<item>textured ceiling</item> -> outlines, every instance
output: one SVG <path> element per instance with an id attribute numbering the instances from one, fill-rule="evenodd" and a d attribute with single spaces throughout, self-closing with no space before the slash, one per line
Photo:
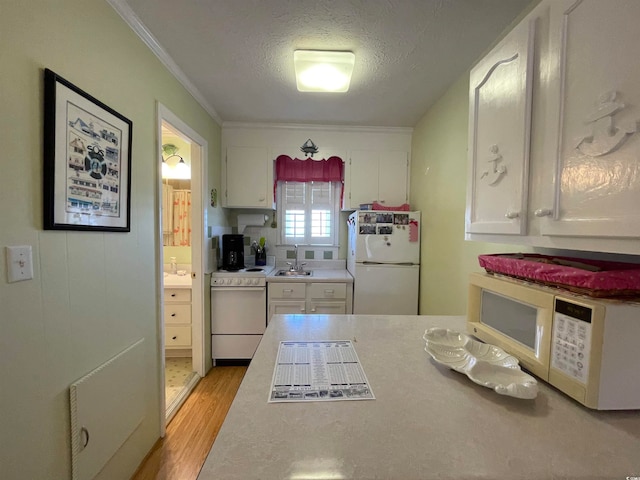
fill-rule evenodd
<path id="1" fill-rule="evenodd" d="M 413 127 L 448 86 L 467 70 L 532 0 L 154 0 L 123 0 L 223 121 Z M 356 63 L 349 92 L 340 94 L 297 92 L 294 75 L 293 54 L 294 49 L 350 50 L 356 54 Z"/>

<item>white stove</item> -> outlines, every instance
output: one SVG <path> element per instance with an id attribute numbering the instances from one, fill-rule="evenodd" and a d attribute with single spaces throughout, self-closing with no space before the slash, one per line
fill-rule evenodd
<path id="1" fill-rule="evenodd" d="M 266 328 L 267 322 L 267 312 L 266 278 L 274 269 L 273 265 L 249 267 L 240 270 L 232 271 L 218 270 L 211 275 L 211 319 L 212 341 L 212 357 L 214 365 L 246 363 L 251 359 Z"/>

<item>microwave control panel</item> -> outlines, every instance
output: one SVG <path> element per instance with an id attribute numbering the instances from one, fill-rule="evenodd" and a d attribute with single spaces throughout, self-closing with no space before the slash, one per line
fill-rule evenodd
<path id="1" fill-rule="evenodd" d="M 589 362 L 591 347 L 591 324 L 593 313 L 591 308 L 569 302 L 556 298 L 554 311 L 551 359 L 551 366 L 582 383 L 586 384 L 589 372 Z"/>

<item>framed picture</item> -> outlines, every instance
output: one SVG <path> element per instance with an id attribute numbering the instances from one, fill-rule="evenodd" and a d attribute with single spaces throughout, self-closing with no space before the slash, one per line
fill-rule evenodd
<path id="1" fill-rule="evenodd" d="M 72 230 L 130 232 L 130 203 L 132 122 L 117 112 L 47 68 L 45 74 L 43 194 L 44 230 Z"/>

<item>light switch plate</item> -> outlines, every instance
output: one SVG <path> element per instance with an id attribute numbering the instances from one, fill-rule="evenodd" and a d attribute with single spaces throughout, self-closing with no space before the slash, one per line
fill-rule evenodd
<path id="1" fill-rule="evenodd" d="M 32 246 L 6 246 L 7 280 L 10 283 L 19 281 L 28 280 L 33 278 Z"/>

